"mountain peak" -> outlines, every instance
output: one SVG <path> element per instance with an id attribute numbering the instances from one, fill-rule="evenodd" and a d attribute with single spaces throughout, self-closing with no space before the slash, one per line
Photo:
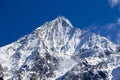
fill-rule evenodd
<path id="1" fill-rule="evenodd" d="M 63 16 L 58 16 L 57 18 L 51 21 L 45 22 L 46 23 L 36 29 L 37 30 L 42 28 L 49 27 L 53 28 L 54 26 L 58 27 L 59 29 L 60 27 L 63 28 L 64 27 L 73 28 L 73 26 L 71 22 L 68 20 L 70 19 L 68 19 Z M 56 25 L 57 25 L 58 26 L 56 26 Z"/>
<path id="2" fill-rule="evenodd" d="M 70 19 L 68 19 L 63 16 L 58 16 L 57 18 L 53 20 L 54 23 L 54 21 L 59 23 L 66 24 L 71 27 L 73 27 L 72 23 L 68 20 Z"/>
<path id="3" fill-rule="evenodd" d="M 115 71 L 119 68 L 120 64 L 120 49 L 119 47 L 116 49 L 117 46 L 113 43 L 104 37 L 102 37 L 93 33 L 81 30 L 78 28 L 74 28 L 69 20 L 62 16 L 60 16 L 55 19 L 51 21 L 46 23 L 37 29 L 35 30 L 30 34 L 7 46 L 0 48 L 0 78 L 2 78 L 5 80 L 71 80 L 84 80 L 91 80 L 95 79 L 106 80 L 110 80 L 111 76 L 111 75 L 115 76 Z M 112 79 L 115 80 L 117 79 Z"/>

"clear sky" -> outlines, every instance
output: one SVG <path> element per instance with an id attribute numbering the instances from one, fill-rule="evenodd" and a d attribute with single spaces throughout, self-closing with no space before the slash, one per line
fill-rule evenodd
<path id="1" fill-rule="evenodd" d="M 114 6 L 119 4 L 119 0 L 97 0 L 0 0 L 0 46 L 2 46 L 10 43 L 27 34 L 28 34 L 36 28 L 38 27 L 47 21 L 53 20 L 54 19 L 58 16 L 64 16 L 70 20 L 73 24 L 74 26 L 82 28 L 86 27 L 93 24 L 101 25 L 105 25 L 107 23 L 114 23 L 119 17 L 120 19 L 120 10 L 118 7 L 120 6 Z M 118 1 L 118 2 L 115 3 L 115 1 Z"/>

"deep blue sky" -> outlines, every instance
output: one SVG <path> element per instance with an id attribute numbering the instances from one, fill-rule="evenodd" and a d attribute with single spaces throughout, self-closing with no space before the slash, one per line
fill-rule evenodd
<path id="1" fill-rule="evenodd" d="M 12 42 L 25 35 L 28 34 L 36 28 L 43 24 L 44 22 L 52 20 L 61 15 L 66 17 L 67 18 L 72 22 L 74 26 L 82 28 L 86 27 L 93 24 L 103 25 L 109 22 L 115 22 L 120 16 L 120 11 L 116 8 L 111 8 L 107 0 L 0 0 L 0 46 L 2 46 Z"/>

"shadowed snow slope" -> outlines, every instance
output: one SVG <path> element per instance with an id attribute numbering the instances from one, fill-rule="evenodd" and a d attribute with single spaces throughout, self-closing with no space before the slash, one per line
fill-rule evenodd
<path id="1" fill-rule="evenodd" d="M 28 35 L 25 36 L 10 44 L 0 48 L 0 78 L 2 78 L 5 80 L 99 80 L 97 79 L 104 80 L 109 80 L 113 79 L 114 80 L 120 78 L 114 78 L 115 71 L 113 72 L 111 71 L 120 66 L 119 61 L 120 63 L 120 48 L 110 41 L 104 37 L 102 37 L 93 33 L 81 30 L 78 28 L 73 27 L 73 26 L 69 20 L 61 16 L 52 21 L 48 22 L 36 29 Z"/>

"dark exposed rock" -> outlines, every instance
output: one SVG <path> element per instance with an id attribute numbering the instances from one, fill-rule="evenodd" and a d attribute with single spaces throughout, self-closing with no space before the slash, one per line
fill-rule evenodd
<path id="1" fill-rule="evenodd" d="M 0 80 L 4 80 L 1 76 L 0 79 Z"/>
<path id="2" fill-rule="evenodd" d="M 113 53 L 107 50 L 105 52 L 106 57 L 107 56 L 108 56 L 112 54 Z"/>
<path id="3" fill-rule="evenodd" d="M 4 75 L 3 72 L 4 71 L 2 65 L 0 65 L 0 80 L 3 80 Z"/>
<path id="4" fill-rule="evenodd" d="M 104 71 L 99 71 L 98 74 L 99 74 L 101 78 L 107 78 L 107 73 Z"/>
<path id="5" fill-rule="evenodd" d="M 63 76 L 63 80 L 70 80 L 68 79 L 75 80 L 109 80 L 107 79 L 108 77 L 108 73 L 105 71 L 103 71 L 99 70 L 99 66 L 94 67 L 94 66 L 87 63 L 87 61 L 85 64 L 85 60 L 84 62 L 80 62 L 78 65 L 73 68 Z"/>
<path id="6" fill-rule="evenodd" d="M 57 58 L 56 58 L 53 56 L 46 54 L 45 58 L 41 57 L 38 52 L 33 59 L 32 63 L 33 61 L 33 65 L 32 68 L 29 68 L 29 65 L 26 65 L 26 64 L 22 66 L 21 70 L 15 73 L 19 75 L 16 76 L 18 80 L 22 80 L 22 76 L 26 75 L 25 74 L 24 72 L 27 71 L 31 72 L 29 74 L 30 77 L 31 75 L 30 80 L 36 80 L 41 79 L 42 80 L 46 80 L 46 77 L 49 78 L 55 77 L 54 70 L 55 70 L 57 66 L 55 65 L 58 65 L 58 61 Z"/>

